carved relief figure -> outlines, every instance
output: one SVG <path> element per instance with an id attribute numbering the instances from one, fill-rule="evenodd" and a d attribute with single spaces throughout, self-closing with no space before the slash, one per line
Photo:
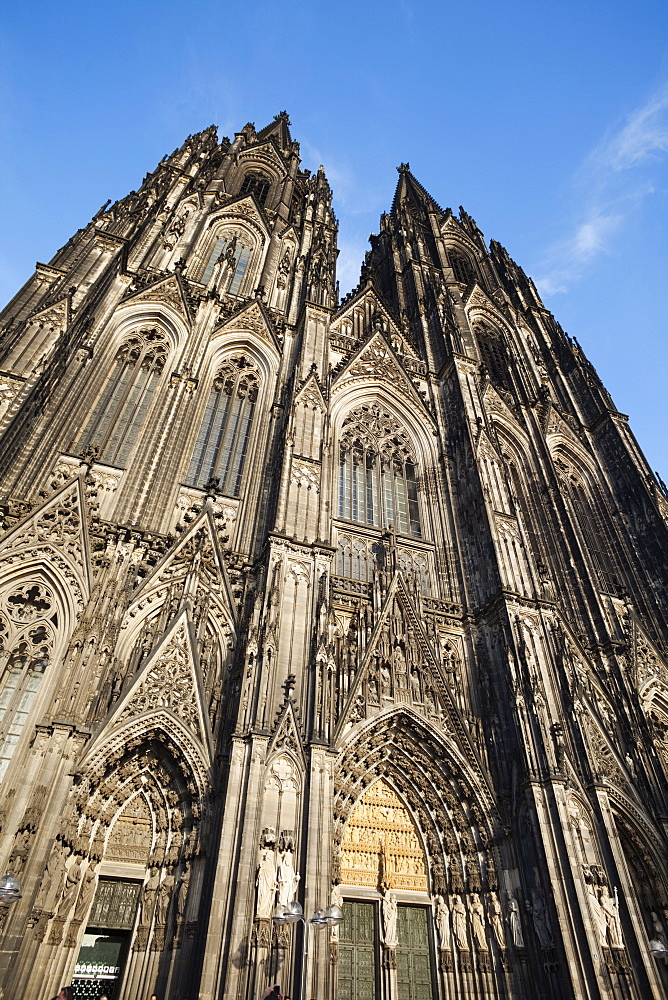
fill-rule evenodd
<path id="1" fill-rule="evenodd" d="M 484 909 L 477 893 L 473 893 L 470 897 L 469 902 L 469 908 L 470 914 L 472 935 L 477 947 L 481 950 L 488 950 L 484 924 Z"/>
<path id="2" fill-rule="evenodd" d="M 278 904 L 286 906 L 294 900 L 300 876 L 295 873 L 293 854 L 292 850 L 288 848 L 283 853 L 278 868 L 277 876 L 278 890 Z"/>
<path id="3" fill-rule="evenodd" d="M 506 947 L 502 908 L 496 892 L 491 891 L 489 898 L 489 916 L 490 922 L 498 947 L 502 949 Z"/>
<path id="4" fill-rule="evenodd" d="M 276 868 L 274 851 L 267 847 L 263 847 L 260 853 L 260 861 L 256 883 L 258 888 L 256 916 L 261 919 L 269 919 L 272 915 L 277 885 L 276 880 Z"/>
<path id="5" fill-rule="evenodd" d="M 397 932 L 397 902 L 396 895 L 388 889 L 384 895 L 382 902 L 382 907 L 384 942 L 387 948 L 391 948 L 396 947 L 398 943 Z"/>
<path id="6" fill-rule="evenodd" d="M 460 950 L 469 950 L 466 926 L 466 910 L 460 895 L 456 894 L 451 897 L 452 921 L 452 927 L 453 933 L 457 946 Z"/>
<path id="7" fill-rule="evenodd" d="M 435 919 L 438 933 L 439 945 L 440 949 L 449 949 L 451 945 L 450 940 L 450 922 L 449 909 L 443 897 L 439 894 L 436 898 Z"/>
<path id="8" fill-rule="evenodd" d="M 623 948 L 623 944 L 619 916 L 619 906 L 617 890 L 615 888 L 615 893 L 614 898 L 610 896 L 607 885 L 604 885 L 601 890 L 600 901 L 601 907 L 605 915 L 607 932 L 607 939 L 609 947 L 615 949 Z"/>
<path id="9" fill-rule="evenodd" d="M 532 913 L 533 917 L 534 928 L 542 948 L 549 948 L 553 947 L 553 939 L 548 917 L 545 908 L 544 900 L 541 893 L 534 890 L 532 894 L 532 903 L 529 907 Z"/>
<path id="10" fill-rule="evenodd" d="M 519 903 L 512 892 L 508 889 L 507 894 L 507 906 L 508 910 L 506 919 L 508 923 L 513 944 L 517 948 L 525 948 L 521 923 Z"/>

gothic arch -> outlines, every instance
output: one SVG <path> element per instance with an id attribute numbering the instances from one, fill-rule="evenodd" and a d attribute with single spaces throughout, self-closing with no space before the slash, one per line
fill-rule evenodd
<path id="1" fill-rule="evenodd" d="M 386 779 L 410 810 L 423 837 L 429 864 L 429 890 L 432 894 L 449 892 L 478 891 L 485 879 L 492 890 L 498 885 L 497 862 L 492 844 L 496 822 L 496 811 L 488 790 L 482 786 L 461 753 L 453 754 L 453 746 L 408 710 L 389 710 L 349 735 L 342 748 L 336 767 L 334 809 L 334 873 L 337 878 L 340 871 L 340 852 L 344 826 L 361 792 L 379 777 Z M 441 829 L 436 825 L 436 816 L 447 817 L 448 825 Z M 479 864 L 478 852 L 486 853 L 484 870 Z"/>
<path id="2" fill-rule="evenodd" d="M 218 256 L 217 250 L 222 247 L 222 241 L 232 241 L 236 239 L 240 247 L 246 247 L 248 251 L 238 289 L 234 294 L 244 297 L 248 297 L 256 285 L 268 243 L 268 235 L 263 225 L 247 214 L 235 211 L 235 204 L 211 217 L 204 232 L 200 237 L 198 248 L 193 257 L 192 273 L 197 276 L 198 281 L 208 284 L 213 280 L 215 269 L 211 270 Z"/>

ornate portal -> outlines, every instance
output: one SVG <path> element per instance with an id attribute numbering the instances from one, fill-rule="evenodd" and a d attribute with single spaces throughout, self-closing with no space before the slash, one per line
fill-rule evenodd
<path id="1" fill-rule="evenodd" d="M 374 783 L 357 802 L 346 825 L 342 846 L 341 874 L 343 883 L 362 886 L 427 890 L 427 877 L 424 852 L 415 827 L 407 809 L 386 782 L 381 779 Z"/>

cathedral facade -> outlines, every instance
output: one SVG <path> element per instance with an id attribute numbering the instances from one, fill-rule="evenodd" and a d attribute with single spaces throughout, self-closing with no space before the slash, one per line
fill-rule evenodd
<path id="1" fill-rule="evenodd" d="M 20 882 L 20 900 L 0 896 L 0 997 L 46 999 L 72 981 L 76 996 L 131 1000 L 256 1000 L 270 983 L 297 1000 L 455 1000 L 466 998 L 633 1000 L 666 997 L 668 932 L 668 498 L 592 366 L 543 305 L 533 284 L 498 243 L 487 244 L 470 215 L 441 208 L 403 163 L 392 208 L 382 218 L 355 290 L 339 302 L 336 283 L 337 225 L 325 172 L 304 170 L 285 112 L 260 131 L 249 123 L 230 141 L 211 128 L 189 138 L 124 199 L 105 207 L 23 286 L 0 316 L 0 864 Z M 328 908 L 339 906 L 344 921 L 327 921 Z"/>

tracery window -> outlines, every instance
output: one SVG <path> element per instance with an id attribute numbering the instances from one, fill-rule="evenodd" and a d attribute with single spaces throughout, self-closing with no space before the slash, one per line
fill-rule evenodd
<path id="1" fill-rule="evenodd" d="M 375 405 L 366 405 L 352 412 L 344 421 L 340 446 L 338 515 L 342 518 L 377 527 L 395 527 L 399 532 L 421 536 L 421 530 L 417 486 L 417 469 L 410 444 L 398 421 Z"/>
<path id="2" fill-rule="evenodd" d="M 592 563 L 601 589 L 610 594 L 621 596 L 624 591 L 621 575 L 614 555 L 615 549 L 614 539 L 605 526 L 604 512 L 605 506 L 599 490 L 590 483 L 586 485 L 575 469 L 562 458 L 557 458 L 555 463 L 561 480 L 566 488 L 581 536 L 584 550 Z"/>
<path id="3" fill-rule="evenodd" d="M 448 250 L 448 258 L 456 281 L 466 284 L 468 284 L 474 280 L 475 272 L 469 257 L 465 253 L 455 250 Z"/>
<path id="4" fill-rule="evenodd" d="M 0 597 L 0 781 L 3 778 L 32 708 L 42 679 L 52 657 L 56 630 L 58 623 L 52 593 L 42 584 L 27 584 L 17 587 Z"/>
<path id="5" fill-rule="evenodd" d="M 256 367 L 242 355 L 226 359 L 217 374 L 210 393 L 186 480 L 187 484 L 199 488 L 205 488 L 211 480 L 218 480 L 217 487 L 221 492 L 231 496 L 239 496 L 242 475 L 259 387 L 259 376 Z"/>
<path id="6" fill-rule="evenodd" d="M 224 291 L 238 295 L 251 253 L 251 246 L 236 235 L 218 238 L 214 243 L 200 280 L 208 285 L 216 265 L 225 266 L 231 276 L 228 284 Z"/>
<path id="7" fill-rule="evenodd" d="M 81 449 L 95 445 L 101 460 L 113 465 L 121 466 L 125 464 L 146 416 L 154 393 L 162 374 L 169 351 L 169 344 L 166 336 L 158 329 L 143 329 L 129 336 L 119 347 L 110 374 L 87 423 L 79 443 Z"/>
<path id="8" fill-rule="evenodd" d="M 501 332 L 485 324 L 480 324 L 475 327 L 475 331 L 482 360 L 492 383 L 508 390 L 512 389 L 509 371 L 509 362 L 506 347 Z"/>
<path id="9" fill-rule="evenodd" d="M 264 175 L 258 172 L 250 172 L 245 175 L 239 194 L 242 195 L 253 194 L 256 200 L 260 205 L 264 205 L 267 196 L 272 182 Z"/>

